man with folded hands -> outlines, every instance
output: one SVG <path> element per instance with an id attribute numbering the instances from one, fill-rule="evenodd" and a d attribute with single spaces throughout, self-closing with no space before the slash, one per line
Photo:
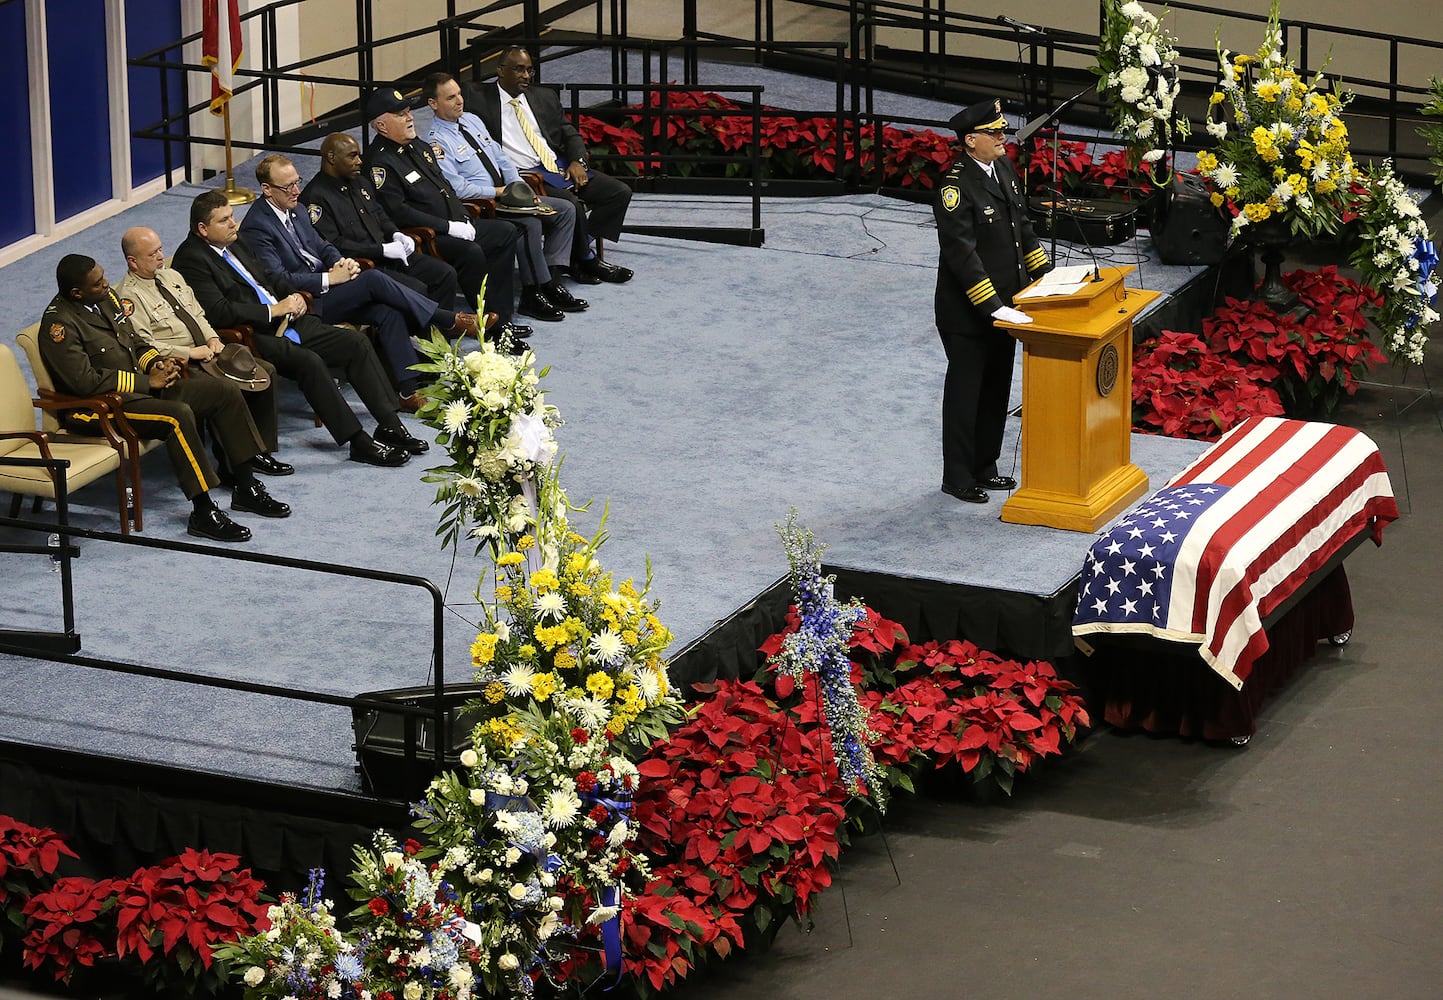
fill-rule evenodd
<path id="1" fill-rule="evenodd" d="M 213 377 L 204 365 L 217 357 L 224 347 L 183 277 L 176 270 L 164 266 L 163 241 L 153 229 L 135 226 L 122 234 L 121 247 L 127 263 L 127 273 L 114 289 L 137 334 L 165 357 L 176 358 L 188 367 L 191 376 Z M 268 377 L 266 387 L 241 394 L 266 450 L 252 458 L 253 471 L 270 476 L 293 475 L 294 467 L 273 457 L 278 448 L 278 415 L 275 389 L 268 379 L 275 374 L 275 368 L 259 358 L 255 361 Z"/>
<path id="2" fill-rule="evenodd" d="M 290 514 L 289 506 L 271 497 L 263 484 L 254 478 L 253 461 L 264 447 L 238 387 L 215 378 L 182 378 L 183 361 L 165 356 L 136 332 L 119 297 L 111 288 L 99 263 L 87 256 L 71 254 L 62 258 L 56 270 L 58 292 L 42 315 L 37 341 L 43 362 L 59 390 L 77 397 L 119 393 L 126 418 L 140 437 L 163 440 L 178 481 L 193 506 L 187 529 L 190 535 L 226 542 L 245 542 L 252 532 L 219 509 L 208 492 L 220 483 L 204 448 L 198 425 L 201 420 L 209 422 L 231 464 L 234 483 L 231 508 L 280 519 Z M 65 414 L 65 424 L 82 433 L 99 433 L 100 416 L 92 410 L 75 410 Z"/>
<path id="3" fill-rule="evenodd" d="M 397 398 L 369 341 L 356 330 L 332 326 L 312 315 L 306 299 L 283 279 L 269 272 L 238 235 L 238 226 L 224 192 L 213 190 L 197 195 L 191 206 L 191 231 L 174 255 L 173 266 L 184 276 L 213 326 L 251 325 L 257 352 L 282 375 L 296 381 L 308 402 L 337 443 L 349 445 L 349 460 L 393 468 L 428 450 L 427 443 L 411 436 L 397 416 Z M 363 429 L 331 376 L 332 366 L 341 370 L 377 423 L 374 438 Z"/>
<path id="4" fill-rule="evenodd" d="M 301 191 L 300 174 L 292 161 L 279 153 L 262 157 L 255 169 L 264 197 L 249 208 L 240 225 L 240 234 L 271 272 L 312 297 L 312 308 L 318 317 L 329 323 L 370 324 L 382 354 L 389 363 L 404 411 L 416 412 L 420 405 L 417 374 L 410 367 L 421 361 L 412 338 L 428 336 L 432 322 L 455 337 L 478 334 L 477 317 L 445 307 L 379 269 L 366 269 L 322 238 L 312 226 L 308 213 L 296 211 Z"/>

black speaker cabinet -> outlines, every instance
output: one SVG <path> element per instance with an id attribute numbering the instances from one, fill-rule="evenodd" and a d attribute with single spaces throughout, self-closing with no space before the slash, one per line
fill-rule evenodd
<path id="1" fill-rule="evenodd" d="M 1209 201 L 1209 192 L 1204 182 L 1196 176 L 1177 173 L 1167 188 L 1165 196 L 1158 200 L 1157 214 L 1152 225 L 1153 242 L 1162 261 L 1169 264 L 1211 265 L 1223 260 L 1230 223 Z"/>
<path id="2" fill-rule="evenodd" d="M 418 797 L 435 773 L 435 750 L 437 739 L 434 712 L 436 698 L 434 686 L 425 686 L 362 693 L 360 697 L 393 704 L 424 709 L 427 714 L 418 716 L 388 711 L 384 708 L 356 707 L 352 709 L 358 768 L 367 789 L 377 795 L 407 799 Z M 440 739 L 446 768 L 458 767 L 460 753 L 470 746 L 470 735 L 479 719 L 464 711 L 464 704 L 481 696 L 481 685 L 470 683 L 445 686 L 442 699 L 445 715 Z"/>

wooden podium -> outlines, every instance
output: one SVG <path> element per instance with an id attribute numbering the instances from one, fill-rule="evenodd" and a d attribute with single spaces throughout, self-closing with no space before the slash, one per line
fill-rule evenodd
<path id="1" fill-rule="evenodd" d="M 1015 300 L 1014 304 L 1035 320 L 1025 325 L 997 323 L 1024 344 L 1021 485 L 1002 506 L 1001 519 L 1005 522 L 1040 525 L 1091 533 L 1148 491 L 1148 476 L 1130 461 L 1132 318 L 1162 293 L 1125 288 L 1122 280 L 1134 267 L 1101 268 L 1101 278 L 1070 294 Z"/>

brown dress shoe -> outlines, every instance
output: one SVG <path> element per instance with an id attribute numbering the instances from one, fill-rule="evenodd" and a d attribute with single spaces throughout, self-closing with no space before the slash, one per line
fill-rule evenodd
<path id="1" fill-rule="evenodd" d="M 413 392 L 408 395 L 400 396 L 398 406 L 399 411 L 415 414 L 425 402 L 419 392 Z"/>

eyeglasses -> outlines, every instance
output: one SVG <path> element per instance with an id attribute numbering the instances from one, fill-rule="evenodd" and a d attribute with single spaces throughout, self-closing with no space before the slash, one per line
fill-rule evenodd
<path id="1" fill-rule="evenodd" d="M 298 177 L 295 181 L 284 185 L 267 182 L 263 182 L 263 186 L 269 187 L 294 193 L 300 191 L 302 186 L 301 181 Z"/>

